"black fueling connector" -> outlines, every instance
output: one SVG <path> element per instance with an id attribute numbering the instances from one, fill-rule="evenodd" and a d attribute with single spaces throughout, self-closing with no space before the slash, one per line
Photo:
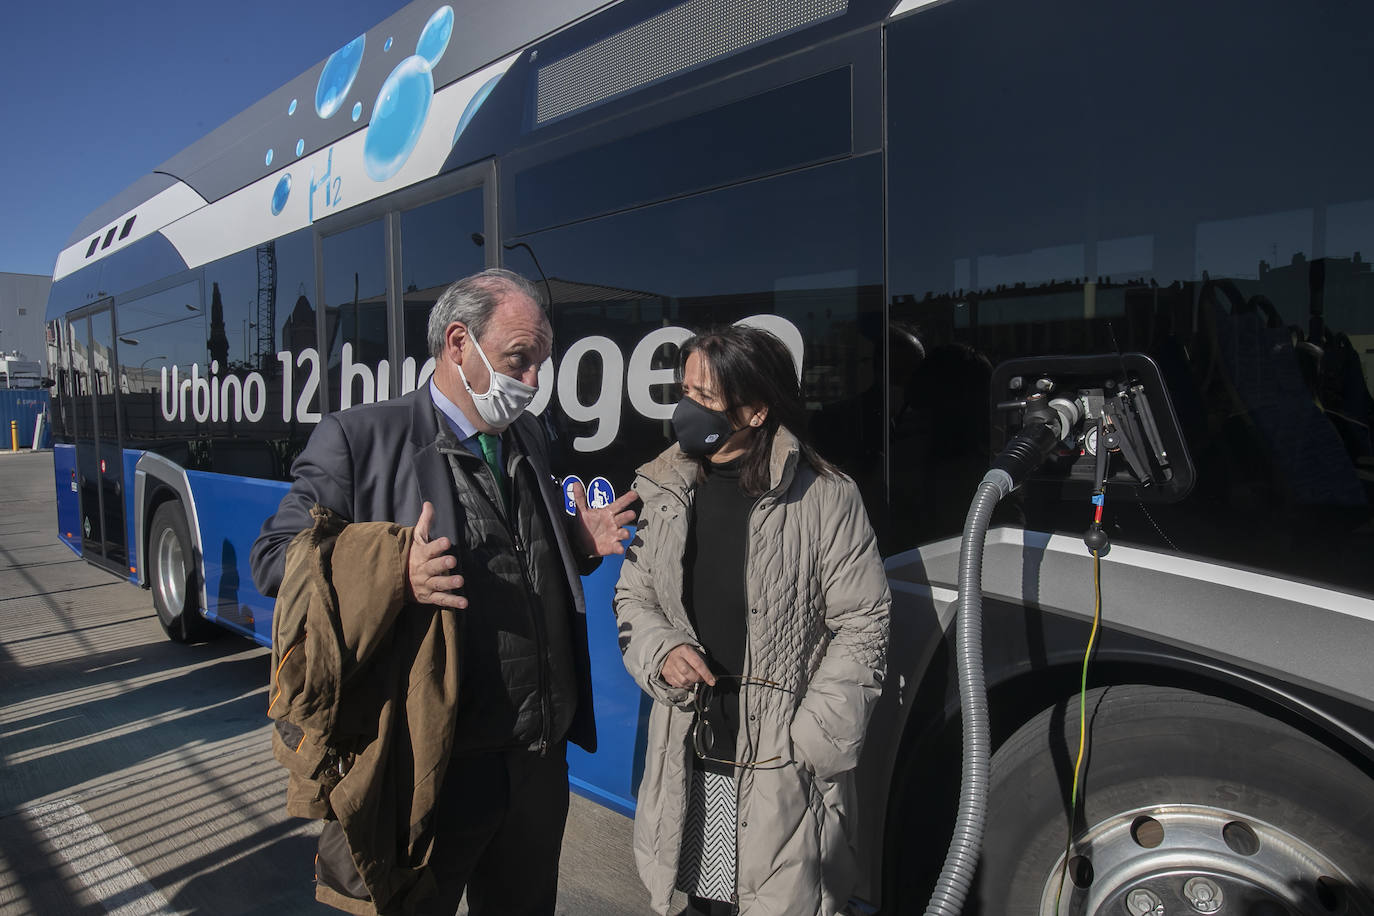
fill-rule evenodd
<path id="1" fill-rule="evenodd" d="M 1042 421 L 1029 421 L 991 462 L 991 467 L 1006 472 L 1012 479 L 1014 485 L 1018 485 L 1054 451 L 1060 442 L 1056 429 L 1049 423 Z"/>
<path id="2" fill-rule="evenodd" d="M 1015 405 L 1023 410 L 1023 421 L 1020 430 L 992 461 L 991 467 L 1005 472 L 1011 477 L 1013 486 L 1019 485 L 1071 436 L 1083 414 L 1081 406 L 1077 401 L 1061 397 L 1050 398 L 1051 385 L 1046 379 L 1042 388 Z"/>

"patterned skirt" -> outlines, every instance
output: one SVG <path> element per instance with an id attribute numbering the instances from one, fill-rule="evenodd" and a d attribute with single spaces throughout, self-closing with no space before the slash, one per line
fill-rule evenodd
<path id="1" fill-rule="evenodd" d="M 735 777 L 693 767 L 690 774 L 689 791 L 676 885 L 678 890 L 702 898 L 730 902 L 736 891 L 736 836 L 737 790 Z"/>

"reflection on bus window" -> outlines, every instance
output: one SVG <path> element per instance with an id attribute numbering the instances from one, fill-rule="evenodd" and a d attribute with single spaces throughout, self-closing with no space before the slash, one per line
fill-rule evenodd
<path id="1" fill-rule="evenodd" d="M 1332 81 L 1363 86 L 1368 73 L 1341 55 L 1327 55 L 1329 69 L 1235 67 L 1209 51 L 1255 17 L 1251 7 L 1225 3 L 1202 10 L 1185 36 L 1145 7 L 1112 19 L 1110 30 L 1131 42 L 1100 41 L 1104 11 L 1084 1 L 1033 51 L 1022 40 L 1031 10 L 975 3 L 946 4 L 889 28 L 889 198 L 892 376 L 893 502 L 906 501 L 896 547 L 958 534 L 965 500 L 985 466 L 990 406 L 1007 394 L 986 389 L 992 366 L 1026 355 L 1144 352 L 1161 366 L 1200 475 L 1195 498 L 1170 506 L 1123 508 L 1116 523 L 1134 541 L 1369 589 L 1366 564 L 1374 515 L 1374 398 L 1369 387 L 1374 357 L 1374 183 L 1362 151 L 1374 147 L 1374 124 L 1350 111 Z M 1041 497 L 1030 487 L 1003 510 L 1040 530 L 1081 531 L 1084 509 Z M 1301 32 L 1317 47 L 1335 40 L 1325 23 L 1305 17 L 1288 33 L 1257 42 L 1292 43 Z M 1013 86 L 986 70 L 956 66 L 970 46 L 1018 76 Z M 1246 82 L 1224 113 L 1199 86 L 1226 86 Z M 1374 24 L 1369 11 L 1350 8 L 1341 32 L 1361 36 Z M 1189 61 L 1186 72 L 1158 67 L 1158 47 Z M 932 143 L 924 129 L 933 117 L 956 142 Z M 1094 79 L 1066 81 L 1060 61 L 1071 60 Z M 1025 118 L 1053 98 L 1063 118 Z M 958 392 L 958 405 L 921 396 L 935 388 Z"/>
<path id="2" fill-rule="evenodd" d="M 779 322 L 773 328 L 795 336 L 802 353 L 802 391 L 811 414 L 811 434 L 821 452 L 853 474 L 871 497 L 882 495 L 881 294 L 882 274 L 880 209 L 881 171 L 877 157 L 864 157 L 809 169 L 522 236 L 546 273 L 554 301 L 556 389 L 549 395 L 567 418 L 574 470 L 582 476 L 606 476 L 619 488 L 629 486 L 634 468 L 672 440 L 668 420 L 677 395 L 669 387 L 679 341 L 688 330 L 760 316 Z M 508 264 L 532 277 L 539 276 L 526 250 L 508 251 Z M 607 447 L 616 441 L 637 443 L 635 451 Z"/>
<path id="3" fill-rule="evenodd" d="M 454 281 L 479 271 L 484 267 L 485 251 L 473 238 L 475 234 L 483 239 L 483 198 L 481 189 L 474 189 L 402 212 L 400 216 L 401 232 L 401 269 L 403 312 L 403 364 L 401 368 L 401 392 L 412 390 L 426 374 L 423 370 L 430 357 L 427 336 L 429 311 L 443 290 Z"/>
<path id="4" fill-rule="evenodd" d="M 387 296 L 383 223 L 379 219 L 323 239 L 325 322 L 330 410 L 345 409 L 354 404 L 386 399 L 390 392 L 390 368 L 388 354 Z"/>

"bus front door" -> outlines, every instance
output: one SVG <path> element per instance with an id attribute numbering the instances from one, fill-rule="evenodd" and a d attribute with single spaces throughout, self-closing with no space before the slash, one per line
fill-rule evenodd
<path id="1" fill-rule="evenodd" d="M 71 349 L 70 362 L 73 384 L 72 406 L 75 422 L 75 441 L 82 533 L 82 556 L 89 560 L 128 576 L 127 539 L 125 529 L 125 490 L 118 418 L 118 397 L 112 314 L 108 304 L 74 312 L 69 315 Z"/>

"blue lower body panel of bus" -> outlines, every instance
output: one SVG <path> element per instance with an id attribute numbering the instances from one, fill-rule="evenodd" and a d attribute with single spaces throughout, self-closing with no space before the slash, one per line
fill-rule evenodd
<path id="1" fill-rule="evenodd" d="M 265 519 L 273 515 L 289 487 L 288 483 L 199 471 L 188 471 L 186 475 L 199 518 L 203 573 L 207 600 L 206 617 L 219 625 L 252 639 L 265 646 L 270 646 L 272 638 L 271 621 L 274 601 L 262 595 L 253 584 L 249 559 L 251 549 Z M 205 520 L 214 518 L 213 526 Z"/>
<path id="2" fill-rule="evenodd" d="M 598 753 L 591 754 L 569 745 L 568 754 L 571 784 L 579 794 L 628 816 L 633 814 L 637 790 L 642 773 L 649 711 L 651 702 L 625 670 L 619 647 L 619 637 L 612 603 L 614 588 L 619 576 L 622 557 L 612 556 L 606 558 L 597 570 L 583 578 L 598 741 Z"/>
<path id="3" fill-rule="evenodd" d="M 82 554 L 82 536 L 79 489 L 77 478 L 76 447 L 70 444 L 55 444 L 53 448 L 57 520 L 59 539 L 78 555 Z"/>

